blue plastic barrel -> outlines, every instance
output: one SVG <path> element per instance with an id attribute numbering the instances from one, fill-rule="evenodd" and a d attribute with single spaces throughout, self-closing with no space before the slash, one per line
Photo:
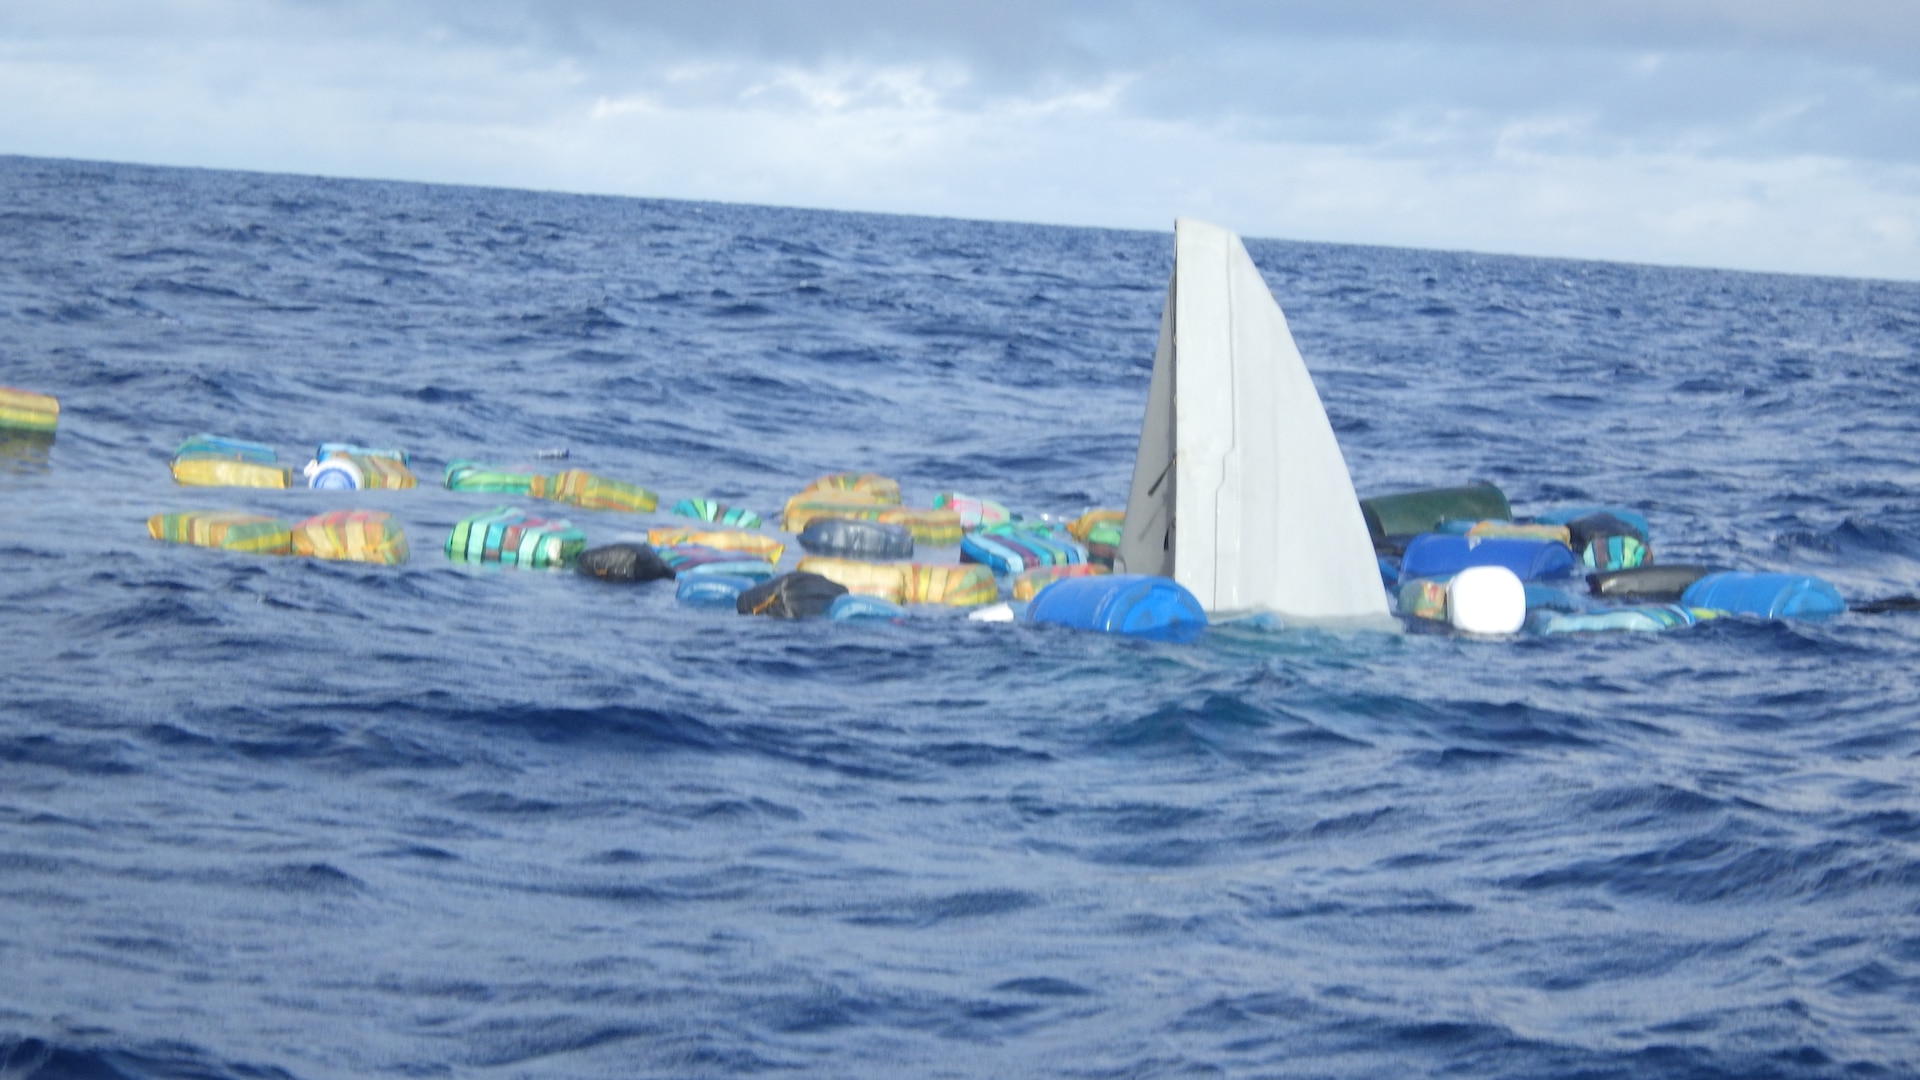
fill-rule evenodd
<path id="1" fill-rule="evenodd" d="M 1455 573 L 1470 566 L 1493 565 L 1505 567 L 1524 581 L 1568 575 L 1574 567 L 1573 555 L 1566 545 L 1553 540 L 1494 537 L 1470 537 L 1429 533 L 1420 535 L 1408 543 L 1401 561 L 1400 572 L 1402 579 L 1418 577 L 1439 577 Z"/>
<path id="2" fill-rule="evenodd" d="M 1027 616 L 1030 621 L 1179 643 L 1191 642 L 1199 637 L 1207 625 L 1207 616 L 1193 594 L 1169 578 L 1147 575 L 1113 575 L 1060 579 L 1041 591 L 1028 606 Z"/>
<path id="3" fill-rule="evenodd" d="M 1765 619 L 1818 618 L 1840 614 L 1846 610 L 1846 603 L 1833 585 L 1817 577 L 1790 574 L 1729 571 L 1710 574 L 1689 585 L 1682 594 L 1681 603 L 1684 607 L 1710 609 Z"/>
<path id="4" fill-rule="evenodd" d="M 681 602 L 696 606 L 724 607 L 729 611 L 733 610 L 739 594 L 758 583 L 752 578 L 737 575 L 705 574 L 679 577 L 676 587 L 676 598 Z"/>
<path id="5" fill-rule="evenodd" d="M 877 597 L 853 593 L 848 593 L 836 598 L 827 610 L 827 617 L 834 621 L 905 618 L 908 614 L 903 607 Z"/>

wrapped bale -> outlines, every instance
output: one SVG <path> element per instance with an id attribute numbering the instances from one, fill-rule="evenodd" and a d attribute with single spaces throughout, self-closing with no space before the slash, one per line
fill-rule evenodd
<path id="1" fill-rule="evenodd" d="M 936 494 L 933 503 L 934 509 L 951 509 L 959 515 L 962 527 L 968 529 L 1004 523 L 1012 519 L 1011 512 L 1003 505 L 994 501 L 953 492 Z"/>
<path id="2" fill-rule="evenodd" d="M 584 533 L 566 520 L 530 517 L 516 507 L 499 507 L 461 520 L 456 524 L 447 541 L 446 552 L 451 561 L 473 563 L 493 563 L 531 569 L 556 569 L 571 565 L 585 547 Z"/>
<path id="3" fill-rule="evenodd" d="M 898 505 L 901 499 L 898 483 L 892 479 L 872 473 L 840 473 L 820 477 L 809 483 L 802 493 L 838 492 L 862 494 L 880 503 Z"/>
<path id="4" fill-rule="evenodd" d="M 907 564 L 865 562 L 853 559 L 809 555 L 799 561 L 797 569 L 824 577 L 845 587 L 849 592 L 884 599 L 897 604 L 903 602 L 907 586 L 906 577 L 912 568 Z"/>
<path id="5" fill-rule="evenodd" d="M 757 584 L 757 579 L 742 576 L 724 575 L 700 575 L 679 578 L 676 587 L 676 598 L 679 602 L 700 607 L 722 607 L 733 609 L 741 593 Z"/>
<path id="6" fill-rule="evenodd" d="M 291 470 L 285 467 L 229 458 L 206 456 L 190 456 L 175 459 L 170 466 L 174 481 L 183 486 L 274 488 L 283 489 L 290 486 Z"/>
<path id="7" fill-rule="evenodd" d="M 1557 524 L 1529 523 L 1497 520 L 1483 520 L 1470 525 L 1463 535 L 1479 538 L 1504 538 L 1554 541 L 1572 548 L 1572 537 L 1567 525 Z"/>
<path id="8" fill-rule="evenodd" d="M 785 529 L 795 532 L 803 531 L 812 521 L 825 518 L 874 521 L 883 512 L 896 505 L 884 502 L 864 493 L 833 491 L 807 491 L 793 496 L 785 505 L 782 516 Z"/>
<path id="9" fill-rule="evenodd" d="M 56 430 L 59 412 L 58 400 L 52 396 L 14 388 L 0 387 L 0 428 L 50 434 Z"/>
<path id="10" fill-rule="evenodd" d="M 827 617 L 834 621 L 851 621 L 875 619 L 893 620 L 906 617 L 906 610 L 898 605 L 876 597 L 849 592 L 835 599 L 827 610 Z"/>
<path id="11" fill-rule="evenodd" d="M 906 526 L 836 518 L 822 518 L 810 522 L 798 535 L 799 544 L 809 552 L 819 555 L 878 560 L 911 558 L 914 547 L 914 536 Z"/>
<path id="12" fill-rule="evenodd" d="M 277 454 L 267 445 L 202 433 L 188 438 L 176 450 L 169 467 L 175 480 L 181 486 L 220 486 L 225 487 L 286 488 L 290 486 L 291 470 L 277 464 Z"/>
<path id="13" fill-rule="evenodd" d="M 409 558 L 409 547 L 404 533 L 385 512 L 360 510 L 341 510 L 316 515 L 295 523 L 291 528 L 291 552 L 295 555 L 324 559 L 398 565 Z"/>
<path id="14" fill-rule="evenodd" d="M 1513 515 L 1506 496 L 1493 484 L 1480 483 L 1461 487 L 1426 489 L 1364 499 L 1360 503 L 1371 537 L 1377 545 L 1431 531 L 1447 520 L 1511 520 Z"/>
<path id="15" fill-rule="evenodd" d="M 158 513 L 147 521 L 149 535 L 156 540 L 233 551 L 261 554 L 286 555 L 291 549 L 291 532 L 286 522 L 278 518 L 235 510 Z"/>
<path id="16" fill-rule="evenodd" d="M 544 485 L 548 479 L 545 475 L 521 470 L 502 469 L 467 460 L 457 460 L 449 463 L 445 475 L 445 486 L 452 491 L 531 496 L 533 486 L 537 483 Z"/>
<path id="17" fill-rule="evenodd" d="M 728 525 L 744 528 L 759 528 L 762 523 L 761 516 L 751 510 L 733 507 L 708 499 L 681 499 L 672 506 L 672 514 L 711 523 Z"/>
<path id="18" fill-rule="evenodd" d="M 950 547 L 959 543 L 964 533 L 957 512 L 943 509 L 914 509 L 894 507 L 880 511 L 873 520 L 883 524 L 900 526 L 908 529 L 917 544 L 939 547 Z"/>
<path id="19" fill-rule="evenodd" d="M 1068 578 L 1106 574 L 1110 572 L 1107 567 L 1085 563 L 1081 564 L 1046 566 L 1038 567 L 1021 572 L 1014 580 L 1011 590 L 1011 599 L 1016 602 L 1031 601 L 1035 595 L 1054 582 Z"/>
<path id="20" fill-rule="evenodd" d="M 1693 625 L 1719 616 L 1718 612 L 1669 604 L 1625 607 L 1593 612 L 1548 614 L 1537 623 L 1537 632 L 1549 634 L 1608 632 L 1655 632 Z"/>
<path id="21" fill-rule="evenodd" d="M 825 614 L 837 598 L 849 594 L 845 587 L 816 574 L 795 571 L 756 585 L 740 593 L 736 600 L 736 610 L 742 615 L 756 615 L 787 619 L 817 617 Z"/>
<path id="22" fill-rule="evenodd" d="M 326 452 L 307 465 L 304 470 L 310 488 L 369 489 L 410 489 L 417 486 L 417 480 L 404 461 L 404 455 L 398 451 L 355 453 L 334 449 Z"/>
<path id="23" fill-rule="evenodd" d="M 718 529 L 706 530 L 669 527 L 648 529 L 648 541 L 656 547 L 692 545 L 746 554 L 776 564 L 786 549 L 784 543 L 764 535 L 735 530 Z"/>
<path id="24" fill-rule="evenodd" d="M 715 575 L 744 576 L 759 580 L 773 576 L 773 563 L 751 554 L 693 544 L 677 544 L 657 547 L 657 554 L 676 576 L 703 575 Z"/>
<path id="25" fill-rule="evenodd" d="M 961 541 L 962 559 L 984 564 L 1001 573 L 1016 574 L 1040 566 L 1084 564 L 1089 561 L 1088 552 L 1077 542 L 1068 538 L 1051 536 L 1042 531 L 1013 525 L 1004 525 L 975 530 Z"/>
<path id="26" fill-rule="evenodd" d="M 904 576 L 905 592 L 903 602 L 911 604 L 940 604 L 952 606 L 976 606 L 993 602 L 998 596 L 997 585 L 991 571 L 985 566 L 977 564 L 966 565 L 909 564 Z"/>
<path id="27" fill-rule="evenodd" d="M 674 572 L 651 546 L 631 543 L 616 543 L 583 551 L 575 566 L 580 573 L 604 581 L 618 583 L 632 583 L 673 578 Z"/>
<path id="28" fill-rule="evenodd" d="M 658 506 L 656 493 L 637 485 L 601 476 L 582 470 L 566 470 L 553 475 L 536 478 L 528 492 L 531 496 L 593 509 L 643 513 L 652 511 Z"/>

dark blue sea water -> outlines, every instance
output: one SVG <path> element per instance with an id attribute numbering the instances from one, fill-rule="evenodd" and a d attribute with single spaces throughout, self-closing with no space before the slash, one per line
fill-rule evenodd
<path id="1" fill-rule="evenodd" d="M 564 446 L 574 466 L 770 510 L 815 474 L 853 468 L 897 475 L 912 502 L 953 487 L 1055 515 L 1124 501 L 1172 245 L 1167 235 L 0 158 L 0 383 L 57 394 L 64 411 L 51 449 L 10 444 L 0 476 L 0 1075 L 12 1077 L 775 1076 L 1871 1077 L 1920 1075 L 1920 616 L 1851 614 L 1825 623 L 1719 623 L 1667 634 L 1513 640 L 1220 628 L 1188 648 L 920 612 L 905 624 L 782 623 L 677 607 L 667 586 L 617 590 L 570 575 L 457 569 L 438 550 L 454 520 L 502 501 L 436 485 L 450 457 L 517 463 Z M 1857 599 L 1920 587 L 1920 285 L 1250 241 L 1312 368 L 1362 494 L 1490 478 L 1524 511 L 1556 502 L 1621 502 L 1647 513 L 1659 556 L 1820 573 Z M 409 529 L 415 556 L 399 570 L 226 554 L 150 542 L 143 521 L 158 511 L 232 505 L 290 516 L 350 504 L 389 510 Z M 202 429 L 272 443 L 298 465 L 321 439 L 410 448 L 425 487 L 366 493 L 179 490 L 165 468 L 174 444 Z M 631 517 L 577 512 L 593 541 L 635 530 Z"/>

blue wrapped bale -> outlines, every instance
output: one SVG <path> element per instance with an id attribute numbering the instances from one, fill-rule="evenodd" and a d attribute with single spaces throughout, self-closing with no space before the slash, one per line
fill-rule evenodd
<path id="1" fill-rule="evenodd" d="M 904 526 L 877 522 L 838 518 L 818 518 L 811 521 L 798 535 L 799 544 L 811 554 L 871 560 L 909 559 L 914 555 L 913 532 Z"/>

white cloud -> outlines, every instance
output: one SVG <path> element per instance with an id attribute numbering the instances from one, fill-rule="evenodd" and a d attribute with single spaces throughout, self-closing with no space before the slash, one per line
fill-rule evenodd
<path id="1" fill-rule="evenodd" d="M 1814 27 L 1793 5 L 1688 3 L 1592 9 L 1510 3 L 1206 4 L 1178 11 L 1149 4 L 892 8 L 841 0 L 806 9 L 762 0 L 725 8 L 587 3 L 418 5 L 389 16 L 354 2 L 257 5 L 198 0 L 129 7 L 98 0 L 66 9 L 0 5 L 0 151 L 23 153 L 1161 229 L 1179 212 L 1212 216 L 1251 235 L 1920 278 L 1920 84 L 1888 42 L 1916 41 L 1914 16 L 1863 0 L 1842 4 L 1833 26 Z M 835 19 L 865 28 L 836 36 Z"/>

